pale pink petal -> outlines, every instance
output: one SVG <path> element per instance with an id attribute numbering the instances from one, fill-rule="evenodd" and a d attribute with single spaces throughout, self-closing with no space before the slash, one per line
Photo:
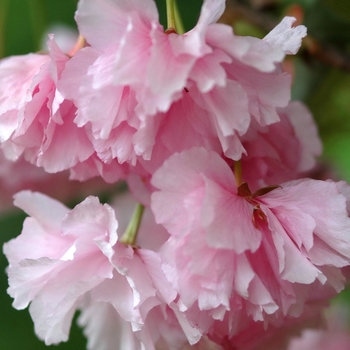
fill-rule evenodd
<path id="1" fill-rule="evenodd" d="M 90 302 L 88 305 L 81 307 L 81 313 L 78 319 L 78 324 L 85 329 L 83 331 L 88 340 L 87 349 L 91 350 L 95 349 L 104 350 L 109 350 L 113 348 L 123 348 L 133 350 L 142 350 L 142 346 L 132 330 L 131 325 L 122 318 L 111 304 L 102 302 Z"/>
<path id="2" fill-rule="evenodd" d="M 97 49 L 102 50 L 112 45 L 118 44 L 128 24 L 128 16 L 139 18 L 146 22 L 158 21 L 158 13 L 154 1 L 150 0 L 124 0 L 118 1 L 114 0 L 110 1 L 104 0 L 84 0 L 79 2 L 76 16 L 76 20 L 79 25 L 79 31 L 86 39 L 89 44 Z"/>
<path id="3" fill-rule="evenodd" d="M 262 72 L 272 72 L 276 70 L 276 63 L 280 62 L 284 59 L 285 55 L 283 51 L 280 47 L 273 47 L 265 41 L 257 38 L 246 36 L 237 36 L 232 33 L 232 28 L 221 24 L 215 24 L 210 27 L 206 34 L 206 41 L 212 46 L 219 48 L 235 59 L 245 64 Z"/>
<path id="4" fill-rule="evenodd" d="M 152 184 L 163 191 L 153 193 L 152 198 L 152 206 L 157 222 L 164 224 L 172 235 L 184 235 L 191 227 L 195 230 L 199 229 L 207 231 L 208 245 L 218 248 L 230 248 L 240 253 L 248 249 L 255 251 L 259 245 L 261 236 L 259 232 L 254 226 L 251 220 L 253 209 L 243 198 L 237 195 L 233 175 L 226 163 L 219 158 L 216 154 L 207 152 L 203 149 L 194 149 L 172 157 L 153 175 Z M 182 218 L 182 223 L 177 223 L 176 216 L 172 219 L 175 209 Z M 161 210 L 165 203 L 175 208 L 171 210 Z M 200 223 L 194 217 L 198 212 L 201 217 Z M 218 214 L 217 208 L 226 208 Z M 202 207 L 200 211 L 192 207 L 198 206 Z M 233 234 L 232 228 L 241 233 Z M 247 220 L 238 220 L 236 218 L 247 218 Z M 182 226 L 186 227 L 185 231 L 180 230 Z M 220 181 L 218 187 L 214 182 Z M 221 178 L 217 177 L 220 172 Z"/>
<path id="5" fill-rule="evenodd" d="M 64 121 L 61 125 L 54 123 L 49 124 L 46 131 L 47 138 L 40 149 L 36 164 L 43 167 L 47 172 L 54 173 L 71 168 L 77 164 L 84 161 L 90 157 L 94 152 L 92 145 L 88 138 L 85 130 L 76 126 L 73 122 L 73 118 L 75 117 L 75 107 L 66 100 L 67 110 Z M 64 104 L 61 105 L 61 110 L 65 108 Z"/>
<path id="6" fill-rule="evenodd" d="M 63 72 L 61 77 L 62 79 L 58 81 L 58 87 L 61 94 L 66 98 L 73 101 L 76 94 L 80 87 L 81 81 L 87 73 L 89 68 L 95 61 L 99 56 L 100 52 L 89 47 L 85 47 L 77 52 L 66 64 Z"/>
<path id="7" fill-rule="evenodd" d="M 280 121 L 264 127 L 260 126 L 256 121 L 252 121 L 247 133 L 241 137 L 242 146 L 244 147 L 246 153 L 242 156 L 243 180 L 249 183 L 250 189 L 254 191 L 265 185 L 273 185 L 292 180 L 304 176 L 304 172 L 311 169 L 315 166 L 317 156 L 320 155 L 321 147 L 321 142 L 317 132 L 317 128 L 308 111 L 300 102 L 292 101 L 284 108 L 278 108 L 278 113 Z M 293 148 L 293 152 L 289 151 Z"/>
<path id="8" fill-rule="evenodd" d="M 128 23 L 118 45 L 117 52 L 114 47 L 111 63 L 112 72 L 110 77 L 115 85 L 128 85 L 139 84 L 141 78 L 146 78 L 148 68 L 149 60 L 152 59 L 152 42 L 158 35 L 166 40 L 167 36 L 163 32 L 162 28 L 154 22 L 148 23 L 139 18 L 140 17 L 128 17 Z"/>
<path id="9" fill-rule="evenodd" d="M 236 132 L 243 134 L 247 131 L 250 121 L 250 116 L 248 107 L 249 103 L 246 92 L 241 86 L 234 81 L 231 80 L 227 82 L 225 87 L 216 87 L 206 94 L 195 93 L 193 97 L 198 104 L 212 114 L 212 118 L 218 131 L 216 132 L 221 134 L 225 137 L 232 135 Z"/>
<path id="10" fill-rule="evenodd" d="M 223 87 L 226 85 L 226 73 L 221 63 L 231 63 L 230 57 L 223 52 L 219 50 L 215 50 L 212 54 L 207 55 L 197 60 L 190 74 L 190 77 L 196 84 L 201 93 L 206 93 L 213 89 L 215 85 Z"/>
<path id="11" fill-rule="evenodd" d="M 296 54 L 300 47 L 302 38 L 306 36 L 306 27 L 302 25 L 296 27 L 292 27 L 292 24 L 297 20 L 293 17 L 284 17 L 280 24 L 279 24 L 264 37 L 263 40 L 269 43 L 273 47 L 279 47 L 287 54 Z"/>
<path id="12" fill-rule="evenodd" d="M 137 107 L 136 112 L 142 115 L 154 114 L 158 111 L 164 112 L 168 110 L 172 102 L 180 98 L 185 86 L 190 72 L 194 64 L 196 58 L 192 56 L 178 53 L 173 51 L 169 40 L 169 36 L 178 36 L 175 34 L 165 34 L 156 28 L 151 31 L 152 46 L 146 74 L 146 84 L 140 87 L 139 92 L 137 92 L 136 97 L 141 102 Z M 168 69 L 170 65 L 173 69 Z M 166 65 L 162 64 L 167 61 Z"/>
<path id="13" fill-rule="evenodd" d="M 275 107 L 286 107 L 290 99 L 290 93 L 291 77 L 286 73 L 279 74 L 273 73 L 263 73 L 239 62 L 235 62 L 228 67 L 228 74 L 230 78 L 237 80 L 247 93 L 249 102 L 249 111 L 256 119 L 261 126 L 268 125 L 276 122 L 280 120 Z"/>
<path id="14" fill-rule="evenodd" d="M 276 70 L 276 64 L 283 61 L 285 54 L 283 50 L 278 46 L 274 47 L 270 45 L 267 41 L 252 37 L 246 36 L 248 37 L 235 37 L 235 45 L 240 44 L 242 47 L 245 43 L 248 47 L 247 51 L 242 55 L 237 57 L 239 61 L 260 71 L 268 73 Z"/>
<path id="15" fill-rule="evenodd" d="M 125 178 L 129 170 L 128 165 L 126 164 L 119 164 L 116 159 L 108 163 L 102 162 L 97 156 L 95 152 L 93 155 L 83 162 L 79 163 L 70 169 L 70 179 L 74 180 L 85 181 L 94 177 L 99 176 L 107 183 L 114 183 L 120 180 Z"/>
<path id="16" fill-rule="evenodd" d="M 40 193 L 28 191 L 23 191 L 18 193 L 14 197 L 15 199 L 14 204 L 23 210 L 29 215 L 37 218 L 40 223 L 44 225 L 45 228 L 51 227 L 55 227 L 56 229 L 60 229 L 62 218 L 68 213 L 69 209 L 59 202 L 44 195 Z"/>
<path id="17" fill-rule="evenodd" d="M 169 39 L 172 43 L 172 46 L 177 49 L 175 51 L 182 54 L 188 54 L 199 57 L 203 56 L 203 54 L 210 53 L 212 50 L 209 45 L 205 42 L 205 37 L 207 32 L 211 30 L 211 28 L 216 21 L 220 18 L 225 9 L 225 1 L 221 0 L 205 0 L 201 9 L 200 16 L 196 25 L 193 29 L 183 35 L 178 37 L 173 36 Z"/>
<path id="18" fill-rule="evenodd" d="M 1 140 L 7 140 L 15 130 L 18 124 L 17 115 L 18 111 L 28 102 L 32 99 L 31 91 L 32 81 L 35 76 L 39 73 L 42 66 L 51 60 L 47 55 L 29 54 L 28 55 L 11 57 L 1 60 L 0 67 L 0 77 L 1 81 L 0 96 L 0 123 L 1 121 L 0 136 Z"/>
<path id="19" fill-rule="evenodd" d="M 223 13 L 225 9 L 225 1 L 223 0 L 204 0 L 204 3 L 201 9 L 201 11 L 199 19 L 196 28 L 195 26 L 195 31 L 197 26 L 201 29 L 201 27 L 204 29 L 211 24 L 217 22 Z"/>
<path id="20" fill-rule="evenodd" d="M 205 179 L 205 196 L 202 205 L 201 220 L 203 229 L 206 231 L 206 239 L 209 246 L 216 248 L 220 248 L 233 249 L 238 254 L 248 250 L 254 251 L 259 247 L 261 239 L 261 233 L 257 230 L 252 221 L 253 212 L 253 208 L 244 198 L 239 196 L 234 192 L 229 192 L 209 179 Z"/>
<path id="21" fill-rule="evenodd" d="M 300 180 L 282 185 L 283 189 L 277 189 L 266 195 L 262 199 L 274 213 L 289 232 L 298 228 L 291 223 L 288 225 L 283 216 L 283 207 L 294 207 L 301 213 L 308 213 L 313 219 L 315 228 L 312 233 L 314 238 L 314 242 L 313 246 L 302 244 L 308 250 L 308 257 L 315 265 L 327 265 L 331 264 L 338 267 L 348 265 L 349 259 L 350 238 L 347 230 L 350 223 L 346 209 L 346 198 L 339 192 L 335 183 L 312 180 Z"/>

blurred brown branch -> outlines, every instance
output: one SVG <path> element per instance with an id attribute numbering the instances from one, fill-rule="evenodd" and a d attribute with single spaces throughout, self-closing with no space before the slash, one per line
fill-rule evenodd
<path id="1" fill-rule="evenodd" d="M 333 47 L 321 43 L 311 36 L 309 34 L 303 41 L 303 45 L 300 54 L 308 61 L 314 59 L 331 66 L 350 72 L 350 56 L 347 54 Z M 278 23 L 273 17 L 268 15 L 268 14 L 252 8 L 235 0 L 227 0 L 227 5 L 226 10 L 220 21 L 227 24 L 231 25 L 238 20 L 244 20 L 259 28 L 263 29 L 266 33 L 273 29 Z"/>

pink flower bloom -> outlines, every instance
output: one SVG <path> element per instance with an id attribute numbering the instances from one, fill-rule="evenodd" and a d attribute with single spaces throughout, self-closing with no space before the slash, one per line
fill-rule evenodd
<path id="1" fill-rule="evenodd" d="M 286 344 L 287 336 L 300 329 L 307 322 L 317 322 L 324 302 L 344 288 L 346 268 L 350 266 L 350 186 L 342 182 L 297 179 L 313 167 L 321 149 L 316 127 L 307 108 L 298 102 L 290 102 L 291 77 L 281 67 L 285 55 L 297 52 L 306 33 L 305 26 L 293 27 L 294 18 L 286 17 L 263 39 L 235 36 L 230 26 L 216 23 L 225 8 L 225 0 L 204 0 L 197 24 L 188 33 L 180 34 L 174 29 L 164 30 L 160 23 L 154 0 L 79 0 L 76 19 L 85 47 L 76 46 L 68 56 L 60 50 L 52 36 L 48 42 L 49 54 L 33 54 L 0 60 L 0 143 L 8 158 L 24 159 L 52 173 L 70 169 L 70 178 L 84 181 L 97 175 L 110 184 L 126 178 L 131 194 L 145 206 L 142 222 L 130 222 L 133 199 L 128 192 L 113 200 L 111 207 L 90 196 L 71 210 L 47 196 L 25 190 L 15 195 L 15 204 L 28 213 L 21 235 L 4 245 L 4 252 L 8 260 L 9 293 L 17 310 L 29 307 L 36 334 L 48 345 L 67 340 L 71 323 L 77 309 L 81 312 L 78 322 L 88 339 L 88 349 L 109 350 L 116 347 L 134 350 L 241 349 L 277 349 Z M 130 241 L 120 236 L 130 223 L 137 224 L 138 237 Z"/>
<path id="2" fill-rule="evenodd" d="M 112 279 L 114 269 L 109 260 L 112 250 L 117 240 L 117 223 L 113 211 L 110 207 L 101 205 L 96 198 L 90 197 L 71 211 L 58 202 L 41 194 L 24 191 L 16 195 L 15 204 L 32 216 L 25 220 L 22 234 L 4 245 L 4 252 L 9 261 L 8 273 L 10 286 L 8 292 L 14 299 L 13 306 L 18 309 L 23 309 L 31 302 L 29 310 L 35 325 L 35 330 L 39 338 L 44 339 L 47 345 L 67 340 L 72 318 L 79 303 L 86 293 L 98 285 L 106 279 Z"/>
<path id="3" fill-rule="evenodd" d="M 55 87 L 64 67 L 69 58 L 60 51 L 52 37 L 48 43 L 50 51 L 50 55 L 29 54 L 29 55 L 7 58 L 1 61 L 0 66 L 1 85 L 0 94 L 1 107 L 0 112 L 1 139 L 4 143 L 3 147 L 8 157 L 15 160 L 23 153 L 26 159 L 32 163 L 42 167 L 48 172 L 53 173 L 67 169 L 87 159 L 94 151 L 84 129 L 78 128 L 74 122 L 76 109 L 73 103 L 64 99 Z"/>
<path id="4" fill-rule="evenodd" d="M 114 211 L 110 206 L 100 204 L 96 197 L 89 197 L 71 210 L 54 200 L 41 194 L 24 191 L 16 195 L 15 204 L 25 210 L 31 216 L 25 220 L 23 231 L 20 236 L 4 245 L 4 252 L 9 261 L 8 273 L 9 277 L 9 287 L 8 292 L 14 299 L 14 308 L 23 309 L 30 303 L 29 310 L 35 325 L 36 334 L 48 345 L 67 340 L 72 319 L 76 310 L 81 309 L 83 313 L 79 322 L 86 327 L 90 344 L 94 344 L 107 333 L 106 344 L 111 344 L 111 339 L 127 344 L 134 344 L 135 349 L 142 348 L 153 349 L 160 338 L 165 336 L 160 330 L 168 328 L 166 340 L 171 342 L 173 335 L 181 338 L 182 343 L 196 343 L 202 335 L 189 324 L 173 302 L 178 295 L 166 279 L 161 267 L 161 257 L 157 252 L 146 249 L 136 249 L 118 242 L 117 230 L 118 226 Z M 113 331 L 115 327 L 104 329 L 95 326 L 97 319 L 99 324 L 107 324 L 111 319 L 121 326 L 129 335 L 128 341 Z M 156 225 L 150 221 L 148 235 L 153 235 L 152 228 Z M 102 319 L 91 318 L 91 312 L 96 316 L 100 315 Z"/>
<path id="5" fill-rule="evenodd" d="M 245 183 L 237 188 L 232 170 L 218 155 L 200 148 L 195 148 L 172 156 L 153 176 L 152 183 L 159 191 L 152 194 L 152 208 L 157 222 L 164 225 L 172 236 L 164 248 L 165 269 L 167 276 L 179 293 L 178 306 L 197 324 L 209 318 L 223 320 L 225 315 L 229 315 L 231 330 L 234 323 L 244 317 L 267 322 L 275 318 L 282 318 L 288 315 L 296 316 L 301 314 L 307 297 L 320 282 L 325 290 L 331 288 L 337 292 L 343 288 L 345 279 L 339 269 L 350 264 L 350 221 L 346 207 L 347 198 L 341 193 L 338 184 L 306 179 L 281 184 L 278 188 L 262 189 L 252 195 Z"/>
<path id="6" fill-rule="evenodd" d="M 306 31 L 302 25 L 292 29 L 293 18 L 286 18 L 263 40 L 234 36 L 230 27 L 215 23 L 224 10 L 225 0 L 205 0 L 197 26 L 183 35 L 165 33 L 158 21 L 158 14 L 154 2 L 150 0 L 140 0 L 129 3 L 124 1 L 99 1 L 83 0 L 79 2 L 76 18 L 80 31 L 90 46 L 77 53 L 67 64 L 58 87 L 66 98 L 74 101 L 78 108 L 78 114 L 74 121 L 79 126 L 89 126 L 89 135 L 99 158 L 106 163 L 117 157 L 119 163 L 127 162 L 136 166 L 137 160 L 163 162 L 171 152 L 182 151 L 185 147 L 205 146 L 216 150 L 219 146 L 228 158 L 239 159 L 244 150 L 239 139 L 249 128 L 252 116 L 262 125 L 272 124 L 280 120 L 276 108 L 286 106 L 290 97 L 290 77 L 281 71 L 275 64 L 281 62 L 286 54 L 296 52 Z M 174 119 L 170 114 L 176 115 L 183 114 L 181 127 L 176 124 L 171 139 L 166 138 Z M 163 154 L 159 151 L 155 158 L 153 152 L 159 143 L 166 143 L 167 149 Z M 186 145 L 181 145 L 174 135 L 183 134 L 186 129 Z"/>

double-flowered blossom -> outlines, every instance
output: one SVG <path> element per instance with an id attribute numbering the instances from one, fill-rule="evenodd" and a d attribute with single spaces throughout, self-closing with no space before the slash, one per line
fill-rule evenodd
<path id="1" fill-rule="evenodd" d="M 74 122 L 76 108 L 72 102 L 64 99 L 56 88 L 56 84 L 69 58 L 61 51 L 52 37 L 48 43 L 50 54 L 32 54 L 4 59 L 0 64 L 0 75 L 2 83 L 0 90 L 0 116 L 1 140 L 7 156 L 12 159 L 17 159 L 23 152 L 26 159 L 37 166 L 41 166 L 48 172 L 53 173 L 71 168 L 79 162 L 85 160 L 95 152 L 86 134 L 85 130 L 77 128 Z"/>
<path id="2" fill-rule="evenodd" d="M 100 159 L 107 162 L 115 158 L 121 163 L 126 162 L 135 165 L 139 159 L 146 168 L 157 167 L 173 152 L 196 146 L 204 145 L 208 148 L 224 152 L 227 157 L 238 160 L 245 151 L 239 137 L 247 132 L 252 120 L 263 126 L 280 121 L 277 108 L 287 106 L 290 98 L 290 76 L 282 71 L 278 65 L 286 54 L 296 53 L 307 30 L 302 26 L 292 28 L 293 18 L 286 18 L 262 40 L 235 36 L 230 27 L 215 23 L 224 10 L 225 0 L 205 0 L 197 25 L 191 30 L 181 35 L 172 30 L 165 31 L 158 21 L 158 13 L 153 1 L 101 1 L 81 0 L 75 17 L 80 31 L 90 46 L 81 50 L 68 62 L 58 85 L 65 98 L 73 100 L 78 108 L 75 122 L 79 126 L 86 126 L 92 143 Z M 180 134 L 187 140 L 181 144 L 178 139 Z M 164 151 L 158 150 L 161 144 Z M 144 165 L 144 161 L 152 163 Z"/>
<path id="3" fill-rule="evenodd" d="M 200 327 L 208 327 L 208 315 L 214 320 L 222 320 L 229 311 L 228 332 L 234 328 L 242 317 L 248 317 L 256 321 L 268 322 L 270 318 L 282 318 L 287 315 L 298 316 L 303 312 L 303 305 L 317 284 L 331 286 L 337 293 L 343 288 L 345 279 L 339 269 L 350 264 L 350 220 L 347 209 L 347 198 L 342 187 L 348 185 L 307 179 L 296 180 L 264 188 L 252 193 L 247 183 L 237 184 L 233 171 L 218 154 L 201 148 L 196 148 L 171 156 L 153 176 L 151 183 L 160 190 L 152 194 L 152 208 L 157 221 L 166 227 L 172 236 L 164 246 L 165 268 L 168 278 L 178 290 L 180 297 L 178 301 L 179 307 Z"/>
<path id="4" fill-rule="evenodd" d="M 27 212 L 31 216 L 25 220 L 22 234 L 4 245 L 4 252 L 9 261 L 8 273 L 10 286 L 8 292 L 14 299 L 14 308 L 23 309 L 30 303 L 30 313 L 33 319 L 37 335 L 48 344 L 54 344 L 67 340 L 73 315 L 78 308 L 82 309 L 81 324 L 87 325 L 86 333 L 92 343 L 104 332 L 108 333 L 108 328 L 92 327 L 89 313 L 101 314 L 107 325 L 109 319 L 123 323 L 123 328 L 128 329 L 133 342 L 146 344 L 146 348 L 151 349 L 161 335 L 147 325 L 148 313 L 150 319 L 156 318 L 160 322 L 173 321 L 167 326 L 179 334 L 182 329 L 173 310 L 168 306 L 175 298 L 177 294 L 165 277 L 161 269 L 160 257 L 156 252 L 145 249 L 134 249 L 130 246 L 119 243 L 117 234 L 118 224 L 113 209 L 106 204 L 102 206 L 96 197 L 89 197 L 71 210 L 54 200 L 41 194 L 25 191 L 16 194 L 15 204 Z M 118 324 L 114 324 L 109 337 L 115 342 L 117 338 L 113 331 Z M 182 325 L 191 335 L 191 327 L 182 319 Z M 111 348 L 111 340 L 105 339 L 109 344 L 105 349 Z M 194 340 L 199 341 L 198 334 Z M 139 338 L 134 336 L 139 333 Z"/>
<path id="5" fill-rule="evenodd" d="M 5 59 L 0 66 L 0 73 L 5 79 L 0 92 L 2 104 L 0 115 L 2 146 L 11 160 L 23 153 L 28 161 L 52 173 L 70 169 L 72 178 L 83 181 L 94 176 L 101 176 L 108 182 L 115 182 L 131 173 L 148 178 L 160 164 L 173 153 L 197 146 L 224 153 L 226 157 L 236 160 L 248 152 L 242 139 L 248 131 L 280 122 L 280 108 L 287 107 L 290 97 L 290 77 L 279 65 L 285 55 L 296 53 L 306 32 L 305 26 L 291 27 L 295 19 L 287 17 L 263 39 L 235 36 L 230 27 L 215 23 L 224 10 L 225 0 L 205 0 L 197 25 L 187 33 L 179 34 L 172 30 L 165 31 L 159 23 L 157 10 L 154 1 L 80 0 L 76 16 L 77 24 L 87 43 L 86 47 L 75 51 L 71 58 L 60 50 L 52 37 L 48 43 L 50 54 L 35 54 Z"/>

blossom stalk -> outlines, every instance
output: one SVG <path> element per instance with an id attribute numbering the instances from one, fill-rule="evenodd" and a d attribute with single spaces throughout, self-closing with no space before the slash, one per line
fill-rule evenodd
<path id="1" fill-rule="evenodd" d="M 238 188 L 242 183 L 242 164 L 240 160 L 234 162 L 234 173 L 237 186 Z"/>
<path id="2" fill-rule="evenodd" d="M 167 31 L 171 31 L 171 29 L 174 29 L 176 32 L 176 16 L 174 0 L 166 0 L 167 18 L 167 27 L 168 27 Z"/>
<path id="3" fill-rule="evenodd" d="M 174 0 L 173 4 L 174 8 L 174 14 L 175 20 L 176 30 L 178 34 L 184 34 L 185 32 L 185 30 L 181 17 L 177 2 Z"/>
<path id="4" fill-rule="evenodd" d="M 128 245 L 134 246 L 136 244 L 136 240 L 139 228 L 143 214 L 144 210 L 144 206 L 141 204 L 137 204 L 137 205 L 134 212 L 132 217 L 123 235 L 120 240 L 120 242 L 125 244 Z"/>

